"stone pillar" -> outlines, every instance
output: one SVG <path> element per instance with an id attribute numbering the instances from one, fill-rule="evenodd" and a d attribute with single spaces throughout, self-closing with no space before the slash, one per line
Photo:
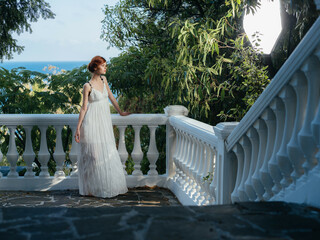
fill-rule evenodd
<path id="1" fill-rule="evenodd" d="M 233 190 L 236 177 L 237 170 L 235 167 L 236 159 L 231 158 L 233 155 L 226 151 L 225 142 L 226 139 L 236 126 L 237 126 L 238 122 L 227 122 L 223 123 L 220 123 L 213 127 L 215 134 L 218 138 L 218 144 L 216 160 L 216 166 L 214 172 L 217 175 L 215 179 L 217 180 L 216 184 L 215 192 L 216 200 L 215 204 L 226 204 L 231 203 L 231 194 Z"/>
<path id="2" fill-rule="evenodd" d="M 175 166 L 173 161 L 173 157 L 175 152 L 176 142 L 176 135 L 174 130 L 168 121 L 166 125 L 166 173 L 168 177 L 169 178 L 174 176 L 175 172 Z M 187 116 L 189 111 L 186 107 L 178 105 L 170 105 L 165 108 L 164 107 L 165 114 L 168 118 L 172 116 L 179 116 L 177 115 Z"/>

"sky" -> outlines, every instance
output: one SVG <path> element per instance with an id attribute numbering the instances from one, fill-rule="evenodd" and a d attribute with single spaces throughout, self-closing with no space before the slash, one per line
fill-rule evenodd
<path id="1" fill-rule="evenodd" d="M 40 17 L 37 22 L 31 24 L 32 34 L 25 32 L 19 35 L 15 34 L 13 35 L 18 41 L 19 45 L 25 46 L 24 51 L 19 55 L 15 52 L 14 57 L 11 61 L 87 61 L 96 55 L 100 55 L 108 59 L 118 56 L 120 51 L 115 48 L 111 48 L 107 51 L 108 43 L 100 38 L 102 27 L 101 22 L 104 18 L 103 6 L 107 4 L 110 6 L 117 4 L 118 0 L 46 0 L 50 4 L 52 12 L 56 14 L 55 19 L 49 19 L 45 20 Z M 8 60 L 3 61 L 8 63 Z"/>
<path id="2" fill-rule="evenodd" d="M 264 53 L 269 54 L 271 51 L 282 29 L 281 25 L 280 10 L 280 5 L 279 0 L 270 1 L 268 0 L 261 0 L 262 5 L 261 8 L 257 10 L 256 14 L 252 15 L 253 14 L 246 15 L 244 19 L 244 28 L 251 42 L 253 41 L 251 37 L 254 32 L 258 31 L 262 33 L 261 40 L 261 45 Z"/>

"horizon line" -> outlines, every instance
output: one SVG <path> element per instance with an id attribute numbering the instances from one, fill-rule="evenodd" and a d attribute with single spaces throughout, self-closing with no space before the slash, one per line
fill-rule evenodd
<path id="1" fill-rule="evenodd" d="M 0 62 L 0 64 L 8 63 L 19 62 L 90 62 L 90 60 L 38 60 L 32 61 L 28 60 L 24 61 L 21 60 L 17 61 L 9 61 L 11 60 L 7 61 Z"/>

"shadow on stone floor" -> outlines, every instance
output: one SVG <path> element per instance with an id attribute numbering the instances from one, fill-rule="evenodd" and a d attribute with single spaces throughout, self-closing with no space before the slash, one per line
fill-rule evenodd
<path id="1" fill-rule="evenodd" d="M 87 207 L 120 207 L 137 206 L 150 207 L 173 206 L 179 206 L 181 205 L 178 200 L 170 190 L 164 188 L 154 187 L 153 188 L 147 187 L 139 187 L 137 188 L 131 188 L 127 193 L 111 198 L 103 198 L 80 196 L 78 190 L 65 190 L 57 191 L 35 192 L 11 191 L 0 191 L 0 206 L 3 207 L 68 207 L 72 208 Z"/>

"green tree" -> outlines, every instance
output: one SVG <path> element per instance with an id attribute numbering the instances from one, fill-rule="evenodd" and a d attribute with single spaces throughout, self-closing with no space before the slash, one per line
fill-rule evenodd
<path id="1" fill-rule="evenodd" d="M 243 17 L 246 12 L 254 12 L 260 5 L 260 0 L 218 0 L 214 1 L 184 0 L 122 0 L 114 7 L 106 7 L 102 36 L 112 45 L 124 50 L 123 55 L 111 60 L 110 70 L 119 74 L 110 74 L 109 79 L 115 89 L 123 93 L 123 103 L 139 106 L 139 110 L 148 112 L 150 104 L 155 109 L 160 110 L 167 104 L 182 104 L 189 108 L 191 117 L 214 125 L 220 121 L 239 121 L 248 110 L 270 81 L 270 75 L 266 63 L 271 67 L 272 77 L 302 38 L 317 16 L 313 1 L 281 0 L 283 15 L 294 16 L 293 23 L 290 28 L 285 28 L 279 50 L 274 53 L 273 64 L 268 63 L 259 49 L 259 34 L 256 35 L 256 40 L 253 44 L 249 42 L 243 28 Z M 158 100 L 151 104 L 152 95 L 156 95 Z M 155 87 L 152 91 L 148 92 L 151 83 Z M 126 85 L 131 87 L 126 89 Z"/>
<path id="2" fill-rule="evenodd" d="M 268 81 L 266 69 L 261 72 L 266 75 L 261 80 L 255 75 L 236 75 L 227 66 L 243 66 L 243 58 L 236 57 L 243 51 L 251 51 L 251 54 L 246 54 L 247 62 L 260 66 L 260 59 L 243 33 L 242 20 L 245 9 L 252 11 L 259 5 L 259 1 L 202 1 L 192 0 L 182 1 L 178 0 L 158 1 L 128 1 L 120 1 L 120 3 L 113 8 L 106 7 L 106 17 L 104 21 L 104 31 L 103 35 L 112 45 L 126 50 L 126 53 L 111 61 L 110 71 L 121 68 L 125 74 L 110 74 L 109 79 L 115 89 L 121 86 L 130 85 L 130 92 L 148 92 L 147 96 L 142 96 L 136 99 L 128 94 L 124 93 L 125 102 L 135 103 L 146 111 L 152 95 L 158 96 L 153 103 L 158 105 L 157 111 L 169 104 L 183 104 L 189 108 L 191 117 L 213 124 L 222 120 L 239 120 L 252 101 L 251 97 L 244 97 L 246 93 L 255 97 L 259 95 Z M 131 81 L 127 76 L 128 72 L 134 73 L 135 81 Z M 149 92 L 146 88 L 150 87 L 150 82 L 156 87 Z M 250 88 L 250 82 L 261 87 Z M 135 60 L 126 62 L 125 56 Z M 247 82 L 247 88 L 243 87 L 243 82 Z M 135 71 L 126 71 L 129 69 L 140 69 Z M 121 67 L 125 61 L 126 68 Z M 237 108 L 241 108 L 236 111 L 229 111 Z"/>
<path id="3" fill-rule="evenodd" d="M 35 22 L 41 17 L 45 19 L 50 18 L 54 18 L 55 14 L 50 10 L 50 4 L 42 0 L 1 0 L 0 3 L 0 59 L 2 62 L 5 58 L 12 59 L 13 52 L 21 53 L 24 49 L 24 47 L 19 45 L 18 44 L 17 40 L 13 38 L 12 34 L 14 33 L 20 34 L 25 31 L 31 33 L 32 31 L 30 22 Z"/>

